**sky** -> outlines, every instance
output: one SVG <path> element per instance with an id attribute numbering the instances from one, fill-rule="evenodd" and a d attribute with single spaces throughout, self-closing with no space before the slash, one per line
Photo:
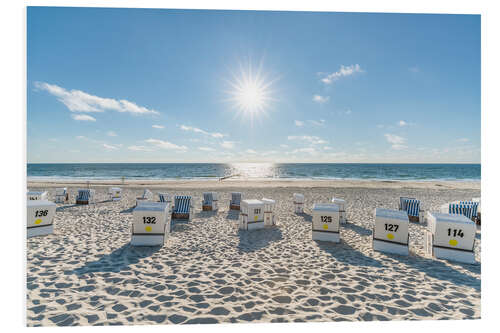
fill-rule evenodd
<path id="1" fill-rule="evenodd" d="M 480 15 L 406 14 L 134 9 L 27 7 L 27 163 L 113 162 L 271 162 L 480 163 L 481 85 Z"/>

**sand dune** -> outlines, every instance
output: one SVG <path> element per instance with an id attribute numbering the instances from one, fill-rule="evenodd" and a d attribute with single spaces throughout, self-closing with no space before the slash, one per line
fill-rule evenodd
<path id="1" fill-rule="evenodd" d="M 119 202 L 107 201 L 107 187 L 96 187 L 97 204 L 88 206 L 58 205 L 53 235 L 32 238 L 27 241 L 27 322 L 28 326 L 201 323 L 335 321 L 433 319 L 465 319 L 480 318 L 481 265 L 467 265 L 423 258 L 422 225 L 410 223 L 411 256 L 407 257 L 373 252 L 371 242 L 374 207 L 397 208 L 399 195 L 410 195 L 420 198 L 425 209 L 436 209 L 445 202 L 481 195 L 477 185 L 441 188 L 433 183 L 430 188 L 412 187 L 335 186 L 331 188 L 300 183 L 295 187 L 254 183 L 250 186 L 237 188 L 248 198 L 270 197 L 276 200 L 277 227 L 255 231 L 239 231 L 237 225 L 238 213 L 228 212 L 229 192 L 234 187 L 207 182 L 189 188 L 185 183 L 154 187 L 154 192 L 160 189 L 177 194 L 188 194 L 194 197 L 196 209 L 192 222 L 174 222 L 173 230 L 163 247 L 142 248 L 130 246 L 131 208 L 143 189 L 133 184 L 124 187 L 124 199 Z M 310 208 L 313 202 L 327 201 L 333 195 L 346 199 L 349 224 L 342 226 L 340 245 L 312 241 Z M 202 192 L 211 189 L 219 190 L 220 209 L 217 213 L 199 211 Z M 291 195 L 298 191 L 306 194 L 306 213 L 299 215 L 293 213 Z M 479 263 L 481 231 L 476 236 L 476 257 Z M 70 187 L 73 202 L 77 187 Z"/>

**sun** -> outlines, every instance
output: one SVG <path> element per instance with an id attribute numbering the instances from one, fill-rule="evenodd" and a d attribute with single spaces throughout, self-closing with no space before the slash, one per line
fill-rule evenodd
<path id="1" fill-rule="evenodd" d="M 270 109 L 270 105 L 273 100 L 272 95 L 272 89 L 273 80 L 269 80 L 267 76 L 263 74 L 262 65 L 255 72 L 250 64 L 246 67 L 240 66 L 240 71 L 238 75 L 233 75 L 233 80 L 229 84 L 231 88 L 228 92 L 229 96 L 228 100 L 232 102 L 233 107 L 237 110 L 239 115 L 246 116 L 250 116 L 252 119 L 258 116 L 263 115 Z"/>

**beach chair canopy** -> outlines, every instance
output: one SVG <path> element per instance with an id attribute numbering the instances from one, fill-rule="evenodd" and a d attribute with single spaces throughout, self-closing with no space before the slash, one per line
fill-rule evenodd
<path id="1" fill-rule="evenodd" d="M 88 189 L 79 189 L 78 192 L 77 200 L 88 201 L 90 197 L 90 190 Z"/>
<path id="2" fill-rule="evenodd" d="M 190 212 L 190 203 L 191 197 L 189 196 L 175 196 L 174 203 L 174 211 L 175 213 L 186 214 Z"/>
<path id="3" fill-rule="evenodd" d="M 478 206 L 478 202 L 466 201 L 461 201 L 457 204 L 458 203 L 453 203 L 449 204 L 449 214 L 456 214 L 463 215 L 471 219 L 477 217 Z"/>
<path id="4" fill-rule="evenodd" d="M 212 205 L 213 201 L 213 193 L 211 192 L 206 192 L 208 193 L 203 193 L 203 204 L 206 205 Z"/>
<path id="5" fill-rule="evenodd" d="M 240 205 L 241 201 L 241 193 L 239 192 L 232 192 L 231 195 L 231 204 L 236 205 Z"/>
<path id="6" fill-rule="evenodd" d="M 168 194 L 164 193 L 160 193 L 158 194 L 159 198 L 159 201 L 162 202 L 168 202 Z"/>
<path id="7" fill-rule="evenodd" d="M 416 199 L 410 199 L 408 198 L 404 200 L 404 205 L 405 209 L 404 209 L 410 217 L 411 216 L 418 217 L 419 215 L 420 205 L 420 201 Z"/>
<path id="8" fill-rule="evenodd" d="M 416 198 L 404 197 L 400 197 L 400 210 L 405 210 L 406 212 L 407 208 L 407 200 L 416 200 Z"/>

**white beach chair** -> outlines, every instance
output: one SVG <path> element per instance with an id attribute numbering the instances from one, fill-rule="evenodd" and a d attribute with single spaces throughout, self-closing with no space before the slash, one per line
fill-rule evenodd
<path id="1" fill-rule="evenodd" d="M 52 202 L 45 200 L 29 200 L 27 203 L 27 236 L 28 238 L 36 236 L 47 235 L 53 233 L 53 221 L 55 214 L 56 208 L 56 204 Z"/>
<path id="2" fill-rule="evenodd" d="M 122 190 L 120 187 L 113 187 L 109 188 L 108 192 L 110 200 L 115 201 L 119 201 L 121 200 L 121 196 Z"/>
<path id="3" fill-rule="evenodd" d="M 242 194 L 239 192 L 232 192 L 231 194 L 231 198 L 229 206 L 230 210 L 240 210 L 240 207 L 242 198 Z"/>
<path id="4" fill-rule="evenodd" d="M 44 200 L 44 201 L 48 200 L 48 195 L 47 191 L 28 191 L 27 194 L 27 199 L 28 201 L 32 200 L 36 201 L 37 200 Z"/>
<path id="5" fill-rule="evenodd" d="M 216 192 L 205 192 L 204 194 L 203 192 L 202 209 L 204 211 L 213 211 L 218 210 L 218 196 Z"/>
<path id="6" fill-rule="evenodd" d="M 169 205 L 168 203 L 154 202 L 147 202 L 133 208 L 133 219 L 131 241 L 131 245 L 136 246 L 162 246 L 164 243 L 167 236 L 170 231 Z"/>
<path id="7" fill-rule="evenodd" d="M 136 206 L 138 206 L 146 202 L 151 202 L 153 198 L 153 194 L 149 189 L 145 189 L 141 197 L 137 197 L 136 200 Z"/>
<path id="8" fill-rule="evenodd" d="M 62 188 L 56 188 L 55 195 L 55 203 L 65 203 L 69 201 L 69 195 L 66 187 Z"/>
<path id="9" fill-rule="evenodd" d="M 95 190 L 91 189 L 78 189 L 78 193 L 75 200 L 77 205 L 78 204 L 86 205 L 91 204 L 95 204 Z"/>
<path id="10" fill-rule="evenodd" d="M 262 200 L 260 201 L 264 203 L 264 224 L 266 227 L 270 227 L 276 225 L 275 216 L 274 212 L 276 201 L 271 199 L 265 198 L 260 199 Z"/>
<path id="11" fill-rule="evenodd" d="M 189 196 L 175 196 L 174 199 L 174 206 L 172 209 L 172 219 L 184 219 L 190 221 L 191 221 L 193 213 L 193 207 L 191 201 L 191 197 Z"/>
<path id="12" fill-rule="evenodd" d="M 377 251 L 385 252 L 403 255 L 409 255 L 409 219 L 407 213 L 402 210 L 396 210 L 380 208 L 376 208 L 374 213 L 375 217 L 375 223 L 372 235 L 373 249 Z"/>
<path id="13" fill-rule="evenodd" d="M 305 199 L 303 194 L 297 193 L 293 193 L 293 197 L 294 211 L 296 214 L 303 214 L 304 212 L 304 207 Z"/>
<path id="14" fill-rule="evenodd" d="M 264 202 L 254 199 L 241 200 L 241 207 L 239 219 L 239 228 L 243 230 L 250 230 L 261 229 L 265 227 L 264 218 Z"/>
<path id="15" fill-rule="evenodd" d="M 346 212 L 345 207 L 346 203 L 344 199 L 333 197 L 331 201 L 333 203 L 338 205 L 339 206 L 340 222 L 341 224 L 345 224 L 347 223 Z"/>
<path id="16" fill-rule="evenodd" d="M 337 204 L 329 203 L 314 203 L 312 210 L 312 239 L 319 241 L 325 241 L 337 243 L 340 242 L 340 209 Z"/>
<path id="17" fill-rule="evenodd" d="M 466 216 L 457 214 L 446 214 L 442 213 L 428 212 L 427 217 L 428 227 L 424 234 L 424 250 L 427 256 L 454 261 L 471 264 L 475 263 L 475 258 L 474 249 L 476 230 L 476 224 Z"/>
<path id="18" fill-rule="evenodd" d="M 172 197 L 169 193 L 163 192 L 159 192 L 158 195 L 159 202 L 168 203 L 169 209 L 169 213 L 171 213 L 172 207 Z"/>

